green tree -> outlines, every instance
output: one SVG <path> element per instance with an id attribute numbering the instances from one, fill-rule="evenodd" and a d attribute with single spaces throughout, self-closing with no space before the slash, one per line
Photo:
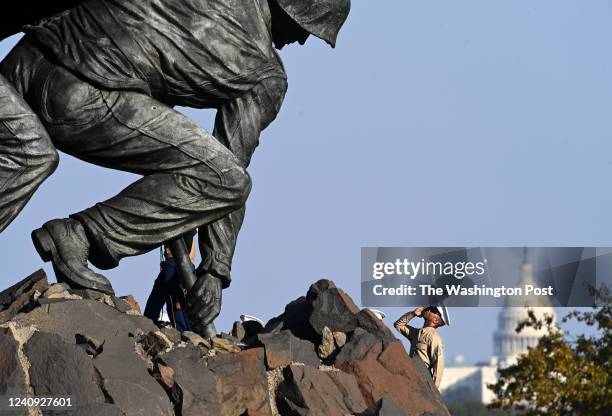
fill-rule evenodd
<path id="1" fill-rule="evenodd" d="M 612 327 L 611 313 L 612 309 L 610 292 L 607 287 L 599 290 L 592 289 L 597 304 L 590 311 L 574 311 L 563 317 L 562 323 L 572 319 L 594 328 L 594 335 L 581 334 L 572 336 L 569 332 L 563 331 L 552 322 L 552 317 L 548 316 L 541 320 L 537 319 L 533 311 L 529 311 L 529 318 L 517 326 L 517 333 L 526 327 L 547 328 L 548 333 L 540 339 L 537 345 L 529 349 L 527 353 L 520 356 L 515 364 L 499 370 L 498 383 L 487 386 L 495 392 L 497 399 L 489 406 L 508 410 L 512 409 L 523 415 L 612 415 L 611 349 Z"/>

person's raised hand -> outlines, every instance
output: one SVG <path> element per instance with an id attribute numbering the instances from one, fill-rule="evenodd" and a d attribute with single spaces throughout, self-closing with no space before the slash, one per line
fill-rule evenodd
<path id="1" fill-rule="evenodd" d="M 413 311 L 416 316 L 421 316 L 423 309 L 425 309 L 425 307 L 419 307 L 417 308 Z"/>

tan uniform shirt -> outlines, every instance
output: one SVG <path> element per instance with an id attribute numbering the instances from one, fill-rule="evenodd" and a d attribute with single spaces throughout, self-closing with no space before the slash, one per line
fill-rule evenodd
<path id="1" fill-rule="evenodd" d="M 437 330 L 432 327 L 416 328 L 407 324 L 416 315 L 411 311 L 397 320 L 394 324 L 396 329 L 409 339 L 411 346 L 410 356 L 417 355 L 428 367 L 432 375 L 435 385 L 439 388 L 444 368 L 444 348 L 442 340 Z"/>

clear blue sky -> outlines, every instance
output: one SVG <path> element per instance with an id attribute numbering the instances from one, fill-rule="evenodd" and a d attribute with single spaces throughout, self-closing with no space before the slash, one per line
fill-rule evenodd
<path id="1" fill-rule="evenodd" d="M 612 5 L 608 0 L 574 1 L 553 0 L 459 1 L 354 1 L 353 10 L 334 50 L 312 37 L 304 47 L 290 46 L 281 52 L 289 77 L 289 91 L 277 120 L 264 132 L 250 169 L 254 184 L 234 263 L 232 287 L 224 293 L 224 307 L 216 327 L 226 331 L 241 313 L 251 313 L 265 320 L 281 312 L 287 302 L 305 293 L 310 283 L 328 276 L 359 302 L 360 246 L 446 245 L 471 246 L 514 245 L 612 245 L 612 197 L 608 187 L 612 176 L 612 60 L 610 52 Z M 114 194 L 134 180 L 134 176 L 90 165 L 63 154 L 59 168 L 43 185 L 15 222 L 0 237 L 1 264 L 0 287 L 6 287 L 43 265 L 31 245 L 29 233 L 49 219 L 66 216 Z M 491 334 L 496 324 L 497 309 L 455 309 L 453 326 L 442 329 L 448 356 L 463 354 L 468 362 L 487 358 L 492 352 Z M 143 305 L 158 269 L 158 252 L 123 260 L 119 267 L 107 273 L 118 294 L 132 293 Z M 214 116 L 208 111 L 184 110 L 208 129 Z M 389 325 L 404 310 L 387 308 Z M 16 38 L 0 43 L 0 56 L 4 56 Z"/>

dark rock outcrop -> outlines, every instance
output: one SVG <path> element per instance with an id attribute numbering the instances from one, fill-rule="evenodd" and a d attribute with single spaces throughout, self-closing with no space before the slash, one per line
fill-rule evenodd
<path id="1" fill-rule="evenodd" d="M 105 403 L 105 397 L 99 384 L 93 361 L 84 350 L 73 343 L 66 342 L 57 334 L 36 331 L 29 339 L 24 346 L 24 351 L 29 361 L 29 381 L 35 395 L 40 396 L 72 396 L 75 403 Z"/>
<path id="2" fill-rule="evenodd" d="M 221 411 L 218 415 L 234 415 L 243 413 L 248 410 L 262 413 L 266 415 L 271 414 L 266 373 L 264 362 L 264 352 L 262 348 L 254 348 L 235 354 L 221 354 L 208 359 L 208 368 L 215 376 L 217 395 L 221 404 Z"/>
<path id="3" fill-rule="evenodd" d="M 410 416 L 410 414 L 404 411 L 393 402 L 393 400 L 385 397 L 380 399 L 367 409 L 363 412 L 355 416 Z"/>
<path id="4" fill-rule="evenodd" d="M 24 375 L 21 369 L 17 353 L 19 346 L 18 342 L 11 337 L 7 335 L 0 333 L 0 395 L 6 396 L 19 397 L 26 392 L 25 386 Z"/>
<path id="5" fill-rule="evenodd" d="M 37 300 L 40 295 L 48 286 L 47 278 L 43 270 L 40 269 L 21 281 L 1 292 L 0 293 L 0 323 L 7 321 L 17 315 L 20 311 L 24 310 Z"/>
<path id="6" fill-rule="evenodd" d="M 208 367 L 205 359 L 203 350 L 196 346 L 190 344 L 183 348 L 177 348 L 158 358 L 159 362 L 174 370 L 174 381 L 181 389 L 180 393 L 174 394 L 175 400 L 179 401 L 183 416 L 193 416 L 207 414 L 221 414 L 221 403 L 217 395 L 215 377 Z"/>
<path id="7" fill-rule="evenodd" d="M 320 416 L 353 414 L 366 408 L 365 402 L 360 392 L 355 377 L 337 370 L 325 371 L 309 366 L 291 364 L 284 369 L 284 381 L 279 385 L 277 402 L 280 413 L 284 415 L 305 415 Z"/>
<path id="8" fill-rule="evenodd" d="M 266 365 L 268 369 L 283 368 L 292 363 L 300 363 L 317 367 L 320 363 L 315 351 L 315 346 L 309 341 L 295 337 L 289 330 L 284 330 L 276 333 L 262 334 L 258 334 L 258 341 L 264 346 Z"/>
<path id="9" fill-rule="evenodd" d="M 387 344 L 395 339 L 389 328 L 370 311 L 366 309 L 360 310 L 343 290 L 336 287 L 332 281 L 326 280 L 319 280 L 311 286 L 306 296 L 298 298 L 286 306 L 284 313 L 272 319 L 266 324 L 264 332 L 276 332 L 287 329 L 300 338 L 309 340 L 317 344 L 321 342 L 325 326 L 332 332 L 350 333 L 357 328 L 362 328 L 382 339 Z"/>
<path id="10" fill-rule="evenodd" d="M 282 314 L 270 320 L 265 327 L 236 323 L 231 332 L 206 340 L 194 333 L 181 333 L 171 328 L 158 328 L 154 323 L 140 315 L 138 305 L 132 296 L 116 297 L 85 290 L 73 290 L 62 284 L 49 285 L 43 271 L 39 271 L 0 293 L 0 395 L 21 396 L 28 394 L 73 397 L 74 406 L 70 408 L 40 408 L 43 415 L 133 416 L 213 415 L 217 416 L 354 415 L 370 416 L 379 415 L 449 415 L 422 361 L 409 359 L 402 345 L 376 316 L 367 310 L 360 310 L 346 293 L 327 280 L 321 280 L 312 285 L 306 295 L 288 304 Z"/>

